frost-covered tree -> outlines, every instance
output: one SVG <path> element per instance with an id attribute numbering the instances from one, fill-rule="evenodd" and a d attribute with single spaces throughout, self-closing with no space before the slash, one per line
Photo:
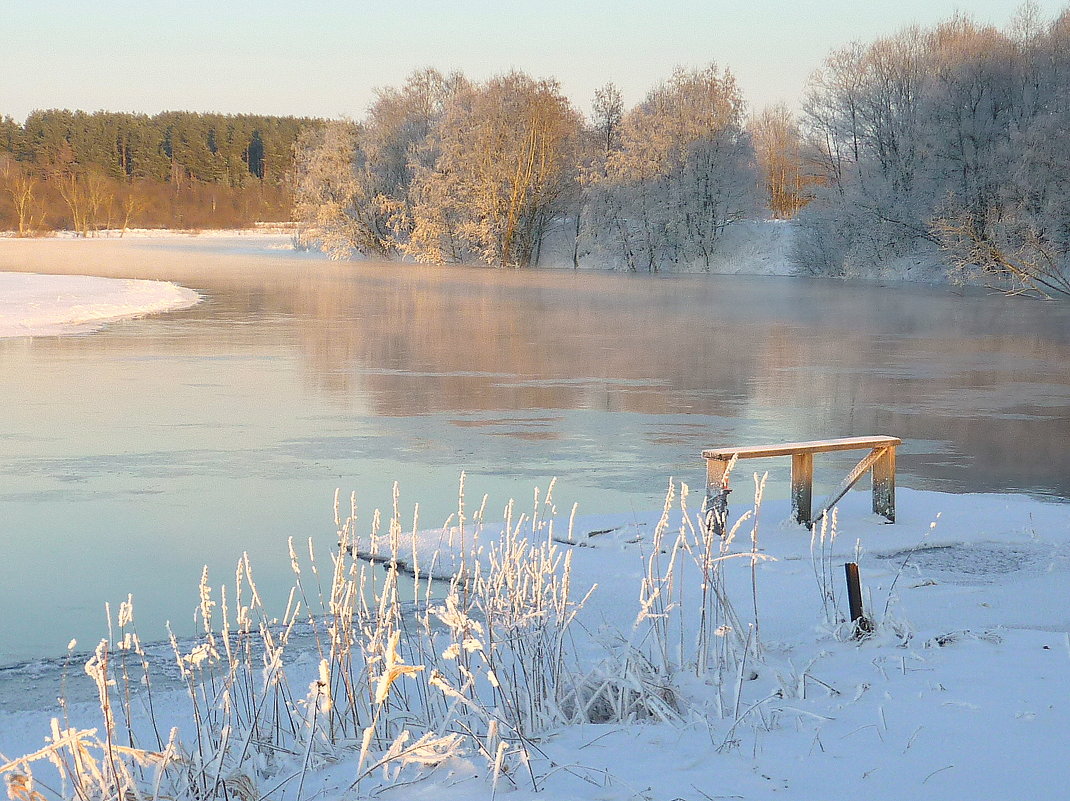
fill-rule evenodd
<path id="1" fill-rule="evenodd" d="M 979 273 L 999 288 L 1049 297 L 1070 295 L 1070 12 L 1065 13 L 1050 25 L 1019 24 L 1017 38 L 1005 43 L 1002 53 L 983 55 L 987 75 L 995 73 L 1000 83 L 990 78 L 984 92 L 989 106 L 981 109 L 986 123 L 1008 117 L 1005 135 L 996 129 L 981 156 L 963 160 L 962 189 L 951 192 L 935 216 L 934 226 L 955 269 L 967 276 Z M 970 154 L 979 147 L 970 142 Z M 1000 55 L 1014 60 L 999 62 Z"/>
<path id="2" fill-rule="evenodd" d="M 298 141 L 294 177 L 294 215 L 299 225 L 298 239 L 305 245 L 321 247 L 332 259 L 350 258 L 353 254 L 386 254 L 392 246 L 384 212 L 375 196 L 369 193 L 364 177 L 365 160 L 360 142 L 362 130 L 360 125 L 346 121 L 336 121 L 316 129 L 307 130 Z"/>
<path id="3" fill-rule="evenodd" d="M 403 249 L 418 259 L 432 261 L 477 260 L 496 265 L 525 266 L 537 262 L 541 244 L 551 222 L 564 216 L 575 194 L 581 117 L 562 94 L 555 80 L 536 80 L 518 71 L 457 91 L 444 114 L 438 136 L 439 155 L 432 166 L 418 168 L 412 187 L 413 228 Z"/>
<path id="4" fill-rule="evenodd" d="M 400 89 L 391 88 L 379 89 L 362 127 L 361 147 L 365 165 L 368 194 L 380 198 L 380 204 L 393 219 L 390 225 L 398 239 L 405 239 L 411 231 L 413 212 L 410 189 L 414 178 L 419 172 L 433 168 L 439 155 L 438 128 L 452 97 L 469 86 L 467 80 L 457 72 L 447 76 L 434 69 L 426 68 L 414 72 Z"/>
<path id="5" fill-rule="evenodd" d="M 437 158 L 437 127 L 451 97 L 467 84 L 460 75 L 444 76 L 433 68 L 415 71 L 401 88 L 380 89 L 363 123 L 333 123 L 322 130 L 308 130 L 298 143 L 295 176 L 295 214 L 301 225 L 301 239 L 309 244 L 320 243 L 333 258 L 343 258 L 353 254 L 384 256 L 394 254 L 411 233 L 413 221 L 410 189 L 414 175 L 433 166 Z"/>
<path id="6" fill-rule="evenodd" d="M 756 181 L 751 144 L 743 125 L 744 104 L 734 76 L 713 66 L 701 71 L 677 70 L 669 80 L 649 93 L 621 122 L 620 146 L 608 155 L 605 176 L 592 187 L 590 225 L 592 237 L 610 256 L 632 270 L 657 271 L 670 264 L 698 263 L 708 267 L 717 243 L 727 226 L 753 212 L 756 202 Z"/>
<path id="7" fill-rule="evenodd" d="M 598 154 L 603 174 L 611 154 L 619 150 L 621 142 L 621 126 L 624 115 L 623 97 L 616 85 L 611 82 L 596 90 L 592 107 L 593 115 L 592 119 Z"/>
<path id="8" fill-rule="evenodd" d="M 833 54 L 812 80 L 805 111 L 809 140 L 825 170 L 828 184 L 800 217 L 798 260 L 814 272 L 837 274 L 879 274 L 883 266 L 901 256 L 923 257 L 969 279 L 979 277 L 1015 291 L 1028 290 L 1045 294 L 1066 293 L 1070 227 L 1066 190 L 1070 157 L 1070 12 L 1046 25 L 1027 9 L 1007 32 L 976 24 L 962 15 L 927 30 L 912 28 L 864 47 L 856 45 Z"/>
<path id="9" fill-rule="evenodd" d="M 610 83 L 597 92 L 589 125 L 563 96 L 557 83 L 514 72 L 477 84 L 428 70 L 415 73 L 401 89 L 381 89 L 366 118 L 358 123 L 338 123 L 307 133 L 298 146 L 295 188 L 296 208 L 303 241 L 320 245 L 333 256 L 402 254 L 422 261 L 467 262 L 520 266 L 538 263 L 544 243 L 552 234 L 557 247 L 572 238 L 573 264 L 592 251 L 630 269 L 657 270 L 673 265 L 708 265 L 726 227 L 754 211 L 758 194 L 753 149 L 743 124 L 744 104 L 732 74 L 712 67 L 701 71 L 679 71 L 626 115 L 620 92 Z"/>
<path id="10" fill-rule="evenodd" d="M 921 243 L 933 241 L 923 209 L 930 202 L 918 182 L 921 147 L 919 124 L 926 71 L 922 31 L 914 26 L 896 36 L 880 39 L 865 48 L 855 45 L 835 52 L 812 78 L 804 111 L 811 143 L 826 170 L 828 186 L 816 192 L 816 201 L 800 216 L 799 261 L 815 272 L 839 274 L 862 272 L 871 265 L 916 250 Z"/>

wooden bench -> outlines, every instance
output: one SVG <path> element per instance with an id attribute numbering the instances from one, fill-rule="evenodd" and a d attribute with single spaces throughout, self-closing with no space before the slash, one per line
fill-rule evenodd
<path id="1" fill-rule="evenodd" d="M 822 518 L 861 478 L 869 470 L 872 475 L 873 512 L 895 523 L 895 479 L 896 447 L 902 443 L 901 439 L 888 436 L 867 436 L 761 446 L 706 449 L 702 453 L 707 465 L 707 498 L 714 498 L 728 489 L 726 471 L 731 460 L 783 456 L 791 456 L 791 496 L 793 517 L 800 523 L 811 526 Z M 811 516 L 813 472 L 813 454 L 867 448 L 871 450 L 846 477 L 816 516 Z"/>

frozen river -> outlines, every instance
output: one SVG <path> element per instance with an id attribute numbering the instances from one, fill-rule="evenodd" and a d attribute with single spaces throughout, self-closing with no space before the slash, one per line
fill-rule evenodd
<path id="1" fill-rule="evenodd" d="M 419 501 L 421 523 L 436 526 L 456 507 L 458 474 L 465 469 L 469 505 L 489 492 L 494 510 L 557 477 L 558 509 L 595 513 L 657 508 L 670 475 L 702 487 L 702 447 L 879 433 L 901 436 L 900 482 L 908 486 L 956 491 L 1014 491 L 1070 499 L 1070 307 L 957 290 L 775 278 L 628 275 L 335 263 L 265 247 L 266 238 L 0 243 L 0 269 L 174 280 L 205 295 L 205 301 L 189 310 L 119 323 L 90 335 L 0 340 L 0 535 L 5 573 L 0 585 L 0 666 L 62 653 L 72 636 L 89 649 L 106 630 L 103 606 L 133 596 L 142 639 L 163 639 L 168 618 L 179 633 L 191 630 L 201 565 L 209 564 L 212 586 L 232 578 L 236 558 L 249 551 L 261 590 L 280 609 L 290 582 L 287 537 L 316 539 L 324 559 L 335 538 L 332 505 L 335 489 L 354 490 L 365 527 L 374 507 L 388 508 L 396 479 L 407 519 Z M 818 463 L 816 495 L 833 486 L 849 465 L 831 457 Z M 787 460 L 744 465 L 772 471 L 772 493 L 786 494 Z"/>

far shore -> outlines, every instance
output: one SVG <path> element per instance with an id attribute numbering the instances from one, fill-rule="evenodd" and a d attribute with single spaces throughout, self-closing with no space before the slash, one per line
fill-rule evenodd
<path id="1" fill-rule="evenodd" d="M 123 239 L 191 237 L 273 236 L 284 235 L 291 236 L 296 230 L 297 224 L 292 222 L 263 222 L 247 228 L 193 229 L 149 228 L 113 228 L 90 231 L 88 237 L 77 231 L 64 229 L 39 232 L 21 236 L 15 231 L 0 231 L 0 241 L 21 240 L 37 241 L 42 240 L 76 240 L 89 241 Z"/>
<path id="2" fill-rule="evenodd" d="M 108 229 L 92 232 L 88 238 L 72 231 L 59 231 L 37 236 L 18 237 L 14 232 L 0 232 L 0 271 L 30 272 L 152 279 L 183 282 L 204 275 L 205 259 L 210 258 L 213 275 L 225 271 L 246 272 L 256 248 L 275 258 L 257 260 L 257 271 L 293 268 L 286 258 L 326 261 L 328 257 L 317 249 L 304 250 L 294 246 L 297 222 L 262 222 L 251 228 L 227 229 Z M 779 277 L 791 276 L 814 277 L 801 270 L 793 257 L 796 229 L 790 220 L 749 220 L 735 225 L 726 234 L 708 269 L 679 269 L 679 273 Z M 947 286 L 952 283 L 943 264 L 930 253 L 903 256 L 884 265 L 878 275 L 855 275 L 846 277 L 869 282 Z M 554 235 L 547 243 L 539 269 L 572 269 L 572 243 Z M 616 266 L 591 253 L 580 261 L 580 269 L 611 273 Z M 248 245 L 235 244 L 234 252 L 207 254 L 213 240 L 234 242 L 247 241 Z M 167 247 L 167 243 L 178 243 L 205 242 L 204 248 Z M 157 242 L 152 258 L 146 258 L 142 246 Z M 394 264 L 412 264 L 408 259 L 387 260 Z M 353 262 L 376 262 L 375 258 L 356 258 Z"/>
<path id="3" fill-rule="evenodd" d="M 110 259 L 96 260 L 103 247 L 88 247 L 87 243 L 143 242 L 147 240 L 176 241 L 248 238 L 269 244 L 268 249 L 277 251 L 290 250 L 295 256 L 302 253 L 292 246 L 298 224 L 291 222 L 263 222 L 252 228 L 187 230 L 177 229 L 109 229 L 92 232 L 88 238 L 75 231 L 59 231 L 40 236 L 19 237 L 13 232 L 0 232 L 0 270 L 55 272 L 126 277 L 180 279 L 187 271 L 182 264 L 169 258 L 165 259 L 174 268 L 164 273 L 155 270 L 152 264 L 139 264 L 135 274 L 128 268 L 117 270 Z M 797 272 L 789 256 L 794 232 L 790 223 L 771 220 L 751 220 L 737 224 L 724 237 L 721 247 L 706 272 L 717 274 L 784 276 Z M 562 235 L 551 237 L 545 245 L 540 267 L 572 267 L 572 241 Z M 617 266 L 594 254 L 581 260 L 580 268 L 611 272 Z M 87 272 L 88 264 L 107 272 Z M 67 249 L 60 249 L 61 243 L 70 247 L 69 258 Z M 314 250 L 303 255 L 318 255 L 319 251 Z M 165 261 L 157 255 L 153 262 Z M 17 253 L 18 262 L 9 258 Z M 697 272 L 693 268 L 679 272 Z M 193 258 L 187 252 L 183 258 Z"/>
<path id="4" fill-rule="evenodd" d="M 0 272 L 93 276 L 105 278 L 147 279 L 175 282 L 198 291 L 206 271 L 216 275 L 232 273 L 237 277 L 250 270 L 250 255 L 240 247 L 220 258 L 220 250 L 229 250 L 228 242 L 246 240 L 249 250 L 280 253 L 284 256 L 301 257 L 292 247 L 292 234 L 283 229 L 265 227 L 251 229 L 218 229 L 194 232 L 166 229 L 132 229 L 120 237 L 118 232 L 100 232 L 102 236 L 83 238 L 64 231 L 63 235 L 40 237 L 0 237 Z M 270 259 L 261 257 L 256 260 L 257 272 L 267 272 L 275 268 L 291 270 L 292 266 L 286 258 Z M 184 243 L 204 243 L 196 248 L 183 247 Z"/>

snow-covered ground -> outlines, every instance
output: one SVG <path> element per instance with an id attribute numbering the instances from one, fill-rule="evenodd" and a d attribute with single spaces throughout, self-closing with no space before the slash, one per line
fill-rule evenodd
<path id="1" fill-rule="evenodd" d="M 727 227 L 708 266 L 697 261 L 672 267 L 673 271 L 726 274 L 781 276 L 794 274 L 797 270 L 790 257 L 795 229 L 791 221 L 767 219 L 753 219 L 740 222 Z M 572 268 L 576 233 L 570 222 L 550 230 L 540 250 L 539 266 L 547 268 Z M 617 255 L 609 256 L 601 252 L 582 252 L 579 257 L 579 268 L 602 270 L 620 270 L 622 266 Z M 668 264 L 661 268 L 670 272 Z"/>
<path id="2" fill-rule="evenodd" d="M 693 664 L 702 586 L 694 569 L 700 554 L 678 542 L 685 515 L 673 503 L 657 554 L 652 547 L 660 513 L 576 518 L 570 543 L 558 542 L 559 553 L 571 552 L 573 598 L 597 585 L 570 631 L 583 670 L 610 654 L 644 653 L 671 720 L 631 719 L 553 726 L 531 743 L 529 765 L 496 783 L 503 799 L 870 798 L 871 800 L 1061 798 L 1070 779 L 1064 744 L 1070 739 L 1070 507 L 1017 496 L 957 495 L 899 489 L 897 523 L 889 526 L 869 513 L 867 492 L 850 493 L 839 511 L 838 536 L 831 543 L 788 521 L 787 503 L 765 503 L 753 541 L 751 521 L 744 521 L 731 552 L 745 554 L 722 563 L 728 596 L 754 647 L 728 675 Z M 301 798 L 377 797 L 469 800 L 491 798 L 494 781 L 487 762 L 471 745 L 392 774 L 392 765 L 370 772 L 354 796 L 359 742 L 319 758 L 319 749 L 245 766 L 253 798 L 310 767 L 302 780 Z M 408 558 L 426 566 L 456 558 L 460 544 L 485 570 L 496 534 L 489 524 L 477 540 L 436 529 L 394 543 Z M 0 752 L 10 757 L 39 749 L 50 713 L 0 713 Z M 874 633 L 859 642 L 842 621 L 847 611 L 842 578 L 844 561 L 858 561 Z M 154 702 L 160 726 L 181 725 L 189 742 L 188 715 L 181 695 L 159 693 Z M 674 559 L 677 581 L 638 624 L 643 580 L 666 575 Z M 314 687 L 316 657 L 289 666 L 291 688 Z M 72 723 L 99 727 L 99 713 L 86 706 L 71 709 Z M 553 537 L 568 541 L 567 519 L 558 519 Z M 396 692 L 425 674 L 398 674 Z M 721 626 L 714 653 L 736 634 Z M 277 793 L 280 798 L 296 798 L 296 780 Z M 733 517 L 748 507 L 734 495 Z M 751 547 L 762 557 L 751 574 Z M 670 647 L 667 659 L 660 653 L 658 638 Z"/>
<path id="3" fill-rule="evenodd" d="M 749 220 L 728 227 L 710 266 L 710 272 L 722 274 L 771 275 L 790 275 L 796 273 L 796 266 L 790 257 L 794 233 L 794 224 L 787 220 Z"/>
<path id="4" fill-rule="evenodd" d="M 88 331 L 112 321 L 189 307 L 201 300 L 197 292 L 168 282 L 83 276 L 66 276 L 0 272 L 0 337 L 15 337 L 63 334 Z"/>
<path id="5" fill-rule="evenodd" d="M 269 223 L 258 223 L 252 228 L 230 229 L 205 229 L 187 230 L 156 228 L 101 229 L 92 231 L 87 239 L 80 232 L 69 230 L 52 231 L 43 239 L 75 240 L 89 242 L 98 240 L 125 239 L 152 239 L 189 238 L 193 237 L 210 239 L 219 238 L 292 235 L 296 227 L 294 223 L 281 222 Z M 0 231 L 0 239 L 18 239 L 16 231 Z"/>

